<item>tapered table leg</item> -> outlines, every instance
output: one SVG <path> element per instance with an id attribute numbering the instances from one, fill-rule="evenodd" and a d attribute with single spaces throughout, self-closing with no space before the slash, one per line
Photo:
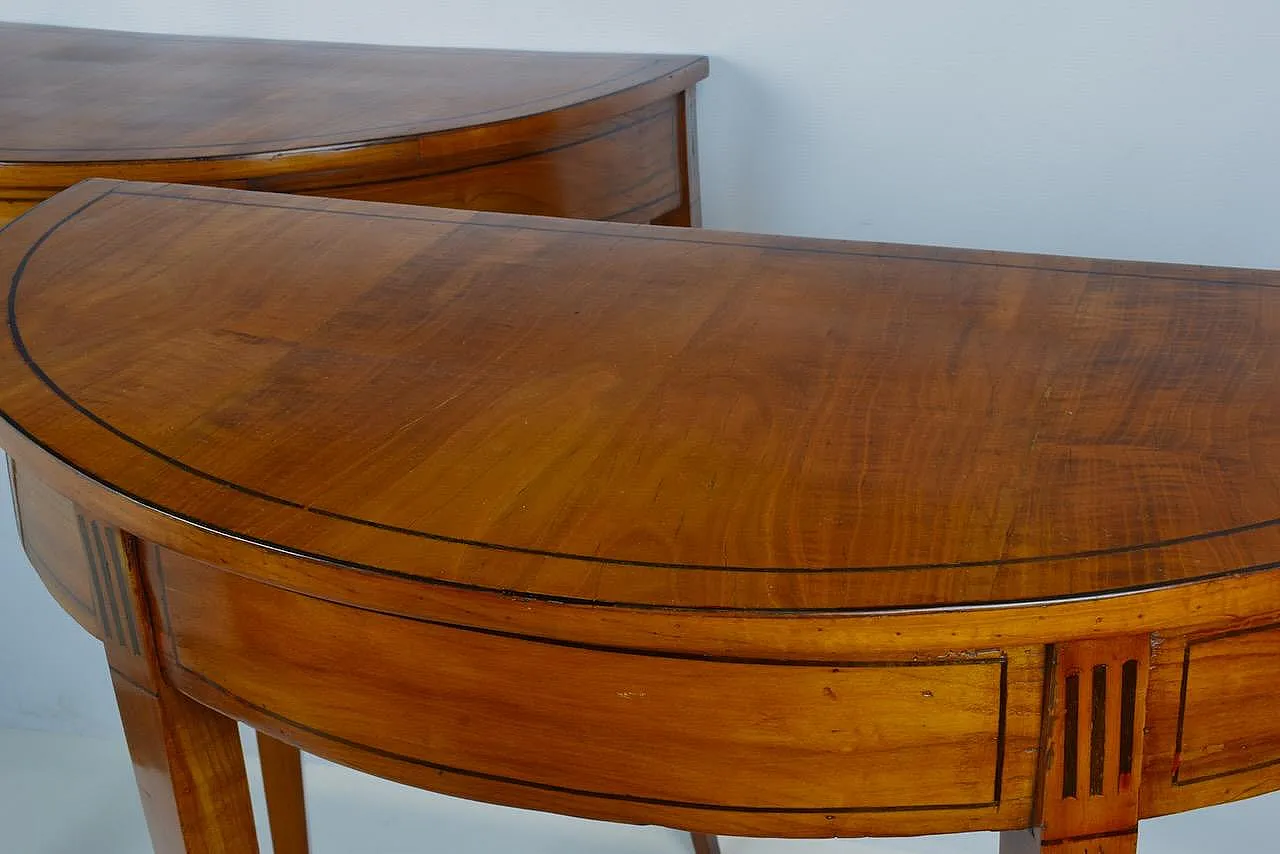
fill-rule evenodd
<path id="1" fill-rule="evenodd" d="M 720 854 L 720 848 L 718 838 L 713 835 L 694 833 L 690 833 L 695 854 Z"/>
<path id="2" fill-rule="evenodd" d="M 93 590 L 99 609 L 103 644 L 155 854 L 255 854 L 259 851 L 237 722 L 198 703 L 177 691 L 164 676 L 137 558 L 137 545 L 130 536 L 93 518 L 80 516 L 78 522 L 91 572 Z"/>
<path id="3" fill-rule="evenodd" d="M 155 691 L 133 682 L 113 670 L 113 683 L 155 854 L 256 854 L 258 847 L 238 731 L 234 721 L 208 709 L 161 683 Z"/>
<path id="4" fill-rule="evenodd" d="M 1056 645 L 1051 656 L 1051 677 L 1046 686 L 1049 720 L 1041 750 L 1044 756 L 1053 758 L 1042 770 L 1043 812 L 1039 828 L 1001 833 L 1000 854 L 1135 854 L 1137 849 L 1138 811 L 1144 741 L 1147 675 L 1150 664 L 1150 638 L 1142 635 L 1079 641 Z"/>
<path id="5" fill-rule="evenodd" d="M 309 849 L 303 781 L 300 754 L 297 748 L 259 732 L 257 736 L 273 850 L 274 854 L 308 854 Z"/>

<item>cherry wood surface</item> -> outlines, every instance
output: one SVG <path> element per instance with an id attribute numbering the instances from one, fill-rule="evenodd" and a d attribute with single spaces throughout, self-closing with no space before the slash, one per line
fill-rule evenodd
<path id="1" fill-rule="evenodd" d="M 460 208 L 687 225 L 700 223 L 693 84 L 708 73 L 705 58 L 409 48 L 188 37 L 0 24 L 0 213 L 2 224 L 68 184 L 92 176 L 156 179 Z M 305 852 L 307 845 L 296 752 L 270 738 L 264 774 L 276 847 Z"/>
<path id="2" fill-rule="evenodd" d="M 484 210 L 682 225 L 696 224 L 699 215 L 696 160 L 693 151 L 693 85 L 707 75 L 707 59 L 693 56 L 557 53 L 377 46 L 158 35 L 0 23 L 0 223 L 83 178 L 102 177 L 204 184 Z"/>
<path id="3" fill-rule="evenodd" d="M 297 748 L 261 733 L 256 733 L 266 800 L 273 854 L 306 854 L 310 851 L 301 759 Z"/>
<path id="4" fill-rule="evenodd" d="M 1001 830 L 1004 851 L 1133 852 L 1139 819 L 1280 789 L 1280 730 L 1267 689 L 1279 677 L 1280 273 L 683 231 L 172 186 L 86 181 L 0 231 L 0 280 L 8 283 L 8 335 L 0 350 L 0 441 L 11 455 L 23 544 L 52 595 L 106 646 L 112 669 L 165 702 L 183 696 L 281 742 L 393 780 L 479 800 L 711 834 L 818 836 Z M 170 756 L 164 791 L 191 791 L 178 813 L 239 791 L 231 755 L 182 778 L 182 752 Z M 199 850 L 196 830 L 160 851 Z M 188 726 L 175 711 L 159 729 Z"/>
<path id="5" fill-rule="evenodd" d="M 778 611 L 849 610 L 1036 601 L 1151 588 L 1256 569 L 1280 555 L 1280 399 L 1272 382 L 1280 362 L 1280 291 L 1272 274 L 666 231 L 153 187 L 87 184 L 6 236 L 11 337 L 0 404 L 49 450 L 138 502 L 259 544 L 434 586 L 607 606 Z"/>

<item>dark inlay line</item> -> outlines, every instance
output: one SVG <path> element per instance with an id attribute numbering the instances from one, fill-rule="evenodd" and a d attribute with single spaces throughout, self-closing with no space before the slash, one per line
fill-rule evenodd
<path id="1" fill-rule="evenodd" d="M 618 219 L 648 207 L 654 207 L 676 201 L 675 205 L 669 208 L 664 207 L 658 217 L 676 210 L 682 198 L 678 191 L 646 201 L 620 212 L 610 215 L 606 221 L 613 222 L 622 222 Z M 627 224 L 641 225 L 653 223 L 620 223 Z"/>
<path id="2" fill-rule="evenodd" d="M 859 660 L 825 659 L 790 659 L 709 654 L 619 646 L 585 641 L 578 641 L 466 624 L 399 612 L 331 598 L 312 592 L 292 588 L 267 580 L 241 575 L 233 570 L 212 566 L 214 571 L 227 573 L 250 584 L 264 586 L 296 596 L 317 601 L 328 605 L 446 629 L 551 646 L 620 655 L 734 665 L 821 668 L 836 672 L 844 670 L 978 666 L 999 665 L 1007 681 L 1008 656 L 892 660 L 865 659 Z M 173 625 L 167 602 L 167 585 L 160 547 L 153 545 L 159 586 L 158 592 L 167 627 Z"/>
<path id="3" fill-rule="evenodd" d="M 952 804 L 802 807 L 762 806 L 707 803 L 580 789 L 462 768 L 389 751 L 356 741 L 304 724 L 250 701 L 204 675 L 188 668 L 178 659 L 173 663 L 185 674 L 244 707 L 293 729 L 367 754 L 438 771 L 498 783 L 591 798 L 706 811 L 796 815 L 819 814 L 852 814 L 990 809 L 998 805 L 993 802 L 981 802 Z"/>
<path id="4" fill-rule="evenodd" d="M 104 596 L 88 528 L 83 516 L 77 513 L 77 520 L 80 532 L 83 550 L 87 561 L 90 574 L 91 585 L 97 606 L 98 621 L 104 636 L 109 635 L 110 628 Z"/>
<path id="5" fill-rule="evenodd" d="M 159 699 L 158 693 L 135 680 L 114 666 L 109 666 L 109 670 L 112 675 L 137 690 L 155 699 Z"/>
<path id="6" fill-rule="evenodd" d="M 1064 710 L 1062 798 L 1075 798 L 1078 790 L 1077 778 L 1079 723 L 1079 674 L 1071 674 L 1066 677 L 1064 689 Z"/>
<path id="7" fill-rule="evenodd" d="M 1280 525 L 1280 517 L 1217 530 L 1122 546 L 1043 555 L 949 562 L 828 567 L 719 565 L 641 560 L 568 552 L 467 538 L 386 523 L 312 505 L 250 487 L 193 466 L 130 435 L 84 405 L 55 382 L 30 353 L 23 339 L 17 317 L 17 293 L 28 262 L 48 237 L 62 225 L 92 203 L 113 194 L 152 198 L 160 197 L 213 204 L 271 208 L 288 206 L 233 200 L 211 200 L 188 196 L 118 190 L 114 187 L 58 222 L 28 249 L 14 273 L 8 298 L 8 316 L 11 338 L 22 359 L 42 383 L 81 414 L 134 447 L 188 474 L 262 500 L 319 516 L 384 531 L 444 543 L 501 552 L 608 565 L 698 571 L 822 574 L 1009 566 L 1075 560 L 1156 550 L 1259 530 Z M 353 212 L 295 206 L 291 209 L 348 215 Z M 367 217 L 423 221 L 418 218 L 366 213 Z M 464 224 L 483 225 L 491 224 L 464 220 Z M 442 220 L 449 225 L 460 225 L 458 221 Z"/>
<path id="8" fill-rule="evenodd" d="M 10 457 L 7 465 L 11 488 L 10 491 L 16 526 L 20 542 L 25 544 L 26 538 L 18 496 L 18 474 L 16 462 Z"/>
<path id="9" fill-rule="evenodd" d="M 125 570 L 120 561 L 121 538 L 120 533 L 117 529 L 107 526 L 105 530 L 108 538 L 108 549 L 114 574 L 119 590 L 123 609 L 127 622 L 130 645 L 135 655 L 141 655 L 140 641 L 132 602 L 132 598 L 129 594 L 128 583 Z"/>
<path id="10" fill-rule="evenodd" d="M 42 556 L 32 548 L 26 547 L 26 554 L 29 561 L 35 569 L 38 576 L 47 584 L 53 587 L 65 597 L 71 605 L 88 615 L 97 618 L 98 614 L 94 608 L 81 600 L 79 596 L 66 585 Z"/>
<path id="11" fill-rule="evenodd" d="M 1136 700 L 1138 669 L 1138 662 L 1132 659 L 1125 662 L 1122 669 L 1121 700 L 1120 738 L 1119 748 L 1120 752 L 1119 771 L 1123 783 L 1125 778 L 1132 774 L 1133 767 L 1136 718 Z"/>
<path id="12" fill-rule="evenodd" d="M 10 457 L 8 464 L 11 487 L 11 496 L 19 540 L 29 561 L 46 584 L 57 588 L 68 600 L 85 613 L 97 619 L 97 614 L 94 608 L 82 600 L 52 569 L 33 544 L 28 541 L 18 495 L 18 473 L 16 462 Z"/>
<path id="13" fill-rule="evenodd" d="M 1137 825 L 1132 827 L 1118 830 L 1112 830 L 1089 834 L 1065 837 L 1053 841 L 1057 844 L 1068 844 L 1090 840 L 1114 838 L 1133 835 L 1137 833 Z"/>
<path id="14" fill-rule="evenodd" d="M 1236 768 L 1188 777 L 1181 776 L 1181 770 L 1190 667 L 1192 648 L 1197 645 L 1261 632 L 1270 631 L 1280 628 L 1280 621 L 1267 624 L 1236 629 L 1190 639 L 1184 647 L 1178 717 L 1175 740 L 1175 751 L 1173 765 L 1172 784 L 1178 787 L 1206 782 L 1265 769 L 1280 765 L 1280 757 L 1264 760 Z"/>
<path id="15" fill-rule="evenodd" d="M 103 545 L 101 532 L 96 521 L 91 521 L 90 526 L 99 564 L 102 574 L 102 586 L 109 604 L 113 623 L 115 627 L 114 639 L 121 645 L 125 645 L 127 642 L 119 608 L 125 603 L 117 604 L 115 588 L 110 577 L 109 565 Z"/>
<path id="16" fill-rule="evenodd" d="M 1266 624 L 1245 627 L 1193 638 L 1187 641 L 1187 648 L 1215 641 L 1241 636 L 1280 629 L 1280 622 L 1272 622 Z"/>
<path id="17" fill-rule="evenodd" d="M 995 764 L 995 776 L 993 802 L 999 804 L 1002 798 L 1002 781 L 1005 757 L 1006 723 L 1008 707 L 1008 659 L 1006 654 L 1000 657 L 1001 667 L 1000 671 L 998 725 Z"/>
<path id="18" fill-rule="evenodd" d="M 321 149 L 334 149 L 360 145 L 382 144 L 455 131 L 463 131 L 473 126 L 452 127 L 448 123 L 503 114 L 587 92 L 647 73 L 656 66 L 670 61 L 668 56 L 659 57 L 636 68 L 588 85 L 510 105 L 430 120 L 369 126 L 340 131 L 321 137 L 314 134 L 301 136 L 176 145 L 79 148 L 0 148 L 4 152 L 33 153 L 112 153 L 142 151 L 158 153 L 208 149 L 233 149 L 226 153 L 180 158 L 188 162 L 201 162 L 211 160 L 227 160 L 267 153 L 288 153 L 298 149 L 241 150 L 237 147 L 276 145 L 282 143 L 313 141 Z M 622 94 L 630 90 L 662 80 L 655 78 L 605 92 L 582 101 L 568 103 L 552 109 L 563 110 Z M 535 110 L 492 120 L 496 123 L 518 122 L 533 117 L 546 110 Z M 396 136 L 347 139 L 357 133 L 391 131 L 404 130 Z M 662 76 L 674 76 L 703 61 L 700 57 L 691 60 Z M 129 158 L 107 157 L 92 159 L 92 163 L 134 162 Z M 57 164 L 61 161 L 37 160 L 28 162 Z"/>
<path id="19" fill-rule="evenodd" d="M 1179 710 L 1176 730 L 1175 751 L 1173 761 L 1172 783 L 1179 786 L 1180 781 L 1179 777 L 1182 754 L 1182 750 L 1186 709 L 1191 648 L 1191 643 L 1187 643 L 1184 648 L 1183 663 L 1180 686 Z"/>
<path id="20" fill-rule="evenodd" d="M 1104 786 L 1106 747 L 1106 723 L 1107 683 L 1108 667 L 1104 664 L 1094 665 L 1092 672 L 1091 719 L 1090 760 L 1090 795 L 1100 795 L 1104 794 Z"/>
<path id="21" fill-rule="evenodd" d="M 380 180 L 369 180 L 329 185 L 321 185 L 307 189 L 329 191 L 371 186 L 389 186 L 426 179 L 439 178 L 484 168 L 503 165 L 534 157 L 556 153 L 605 138 L 672 115 L 675 111 L 668 109 L 626 123 L 572 142 L 568 142 L 496 160 L 483 161 L 467 166 L 454 167 L 433 172 L 418 173 L 403 177 Z"/>
<path id="22" fill-rule="evenodd" d="M 1179 778 L 1176 775 L 1173 784 L 1178 787 L 1211 781 L 1242 774 L 1258 771 L 1280 765 L 1280 758 L 1271 759 L 1236 768 L 1189 777 Z"/>
<path id="23" fill-rule="evenodd" d="M 168 198 L 217 204 L 327 212 L 375 218 L 431 222 L 454 225 L 465 223 L 511 228 L 515 226 L 386 214 L 373 214 L 266 202 L 214 201 L 186 195 L 126 191 L 117 183 L 62 217 L 35 241 L 20 260 L 13 274 L 7 302 L 8 322 L 12 343 L 30 370 L 56 395 L 93 422 L 143 451 L 193 475 L 264 500 L 338 519 L 396 532 L 484 548 L 599 563 L 662 569 L 699 569 L 725 571 L 802 572 L 857 572 L 950 569 L 1052 562 L 1161 548 L 1279 526 L 1280 518 L 1129 547 L 985 561 L 852 567 L 745 567 L 634 561 L 548 552 L 449 538 L 342 516 L 247 488 L 195 469 L 140 442 L 91 412 L 56 384 L 31 356 L 19 331 L 16 308 L 18 285 L 34 253 L 62 226 L 99 201 L 113 195 Z M 892 613 L 1072 601 L 1172 587 L 1219 578 L 1239 576 L 1280 568 L 1280 561 L 1241 566 L 1170 582 L 1159 581 L 1114 588 L 1084 597 L 1066 592 L 1033 597 L 867 607 L 749 608 L 738 606 L 699 606 L 592 599 L 503 588 L 421 575 L 302 549 L 247 535 L 157 504 L 139 494 L 102 480 L 39 438 L 2 411 L 0 417 L 41 450 L 109 490 L 150 509 L 217 534 L 295 557 L 422 584 L 509 596 L 549 603 L 643 610 L 730 613 L 810 614 Z M 882 253 L 827 253 L 941 262 L 945 259 L 913 258 Z M 1048 270 L 1032 266 L 963 261 L 975 265 Z M 737 245 L 695 240 L 678 240 L 650 235 L 650 239 L 718 245 Z M 591 234 L 570 229 L 530 226 L 530 230 Z M 0 227 L 0 233 L 27 217 L 31 211 Z M 1139 274 L 1122 274 L 1135 278 L 1171 278 Z M 1218 284 L 1249 284 L 1227 281 Z"/>
<path id="24" fill-rule="evenodd" d="M 175 635 L 167 597 L 167 584 L 165 579 L 161 547 L 157 544 L 153 544 L 154 568 L 163 618 L 163 631 L 169 642 L 171 656 L 174 661 L 178 661 L 178 655 Z"/>

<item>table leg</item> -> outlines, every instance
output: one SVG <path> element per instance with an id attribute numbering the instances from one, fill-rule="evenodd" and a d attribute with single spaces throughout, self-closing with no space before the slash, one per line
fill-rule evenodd
<path id="1" fill-rule="evenodd" d="M 682 185 L 680 205 L 675 209 L 653 220 L 653 224 L 686 227 L 700 227 L 702 223 L 700 196 L 700 183 L 697 148 L 695 91 L 691 88 L 677 96 L 679 115 L 679 160 Z"/>
<path id="2" fill-rule="evenodd" d="M 97 520 L 80 516 L 78 521 L 101 623 L 102 640 L 155 854 L 258 854 L 258 845 L 237 723 L 181 694 L 165 679 L 137 557 L 138 543 L 127 534 Z"/>
<path id="3" fill-rule="evenodd" d="M 695 833 L 690 833 L 695 854 L 720 854 L 720 849 L 718 837 L 714 835 Z"/>
<path id="4" fill-rule="evenodd" d="M 258 847 L 238 730 L 234 721 L 204 707 L 162 683 L 155 691 L 134 683 L 113 670 L 113 683 L 155 854 L 256 854 Z"/>
<path id="5" fill-rule="evenodd" d="M 274 854 L 308 854 L 309 849 L 303 781 L 300 754 L 297 748 L 259 732 L 257 738 L 267 804 L 268 817 Z"/>
<path id="6" fill-rule="evenodd" d="M 1041 748 L 1042 757 L 1054 757 L 1041 771 L 1042 826 L 1028 831 L 1009 831 L 1001 834 L 999 854 L 1136 854 L 1138 827 L 1138 795 L 1141 783 L 1147 679 L 1150 662 L 1150 638 L 1144 635 L 1058 644 L 1053 650 L 1051 675 L 1046 687 L 1047 725 Z"/>
<path id="7" fill-rule="evenodd" d="M 1044 840 L 1040 830 L 1007 831 L 1000 834 L 999 854 L 1137 854 L 1137 830 L 1130 831 L 1115 834 L 1064 840 Z"/>

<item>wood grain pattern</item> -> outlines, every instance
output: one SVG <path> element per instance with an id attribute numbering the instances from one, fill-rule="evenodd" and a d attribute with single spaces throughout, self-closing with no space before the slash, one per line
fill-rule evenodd
<path id="1" fill-rule="evenodd" d="M 153 627 L 150 602 L 140 570 L 136 539 L 113 528 L 108 522 L 77 509 L 76 527 L 86 533 L 82 539 L 91 559 L 85 562 L 93 577 L 101 613 L 111 612 L 102 619 L 104 648 L 155 854 L 256 854 L 258 846 L 239 736 L 235 721 L 201 705 L 175 690 L 162 674 Z"/>
<path id="2" fill-rule="evenodd" d="M 119 544 L 120 565 L 76 557 L 40 575 L 55 593 L 123 579 L 137 607 L 140 656 L 114 617 L 98 628 L 118 672 L 248 723 L 274 739 L 394 780 L 480 800 L 712 834 L 819 836 L 1002 830 L 1005 851 L 1133 852 L 1139 818 L 1276 789 L 1267 683 L 1278 613 L 1280 273 L 703 233 L 176 187 L 89 182 L 0 232 L 0 280 L 8 283 L 9 336 L 0 346 L 0 443 L 13 456 L 23 536 L 46 563 L 85 525 Z"/>
<path id="3" fill-rule="evenodd" d="M 1149 728 L 1141 809 L 1143 815 L 1162 815 L 1245 798 L 1280 788 L 1280 763 L 1276 762 L 1274 701 L 1268 687 L 1273 681 L 1270 658 L 1275 654 L 1275 616 L 1251 617 L 1246 614 L 1235 620 L 1221 622 L 1216 629 L 1162 635 L 1154 652 L 1150 679 Z"/>
<path id="4" fill-rule="evenodd" d="M 678 96 L 679 136 L 679 166 L 678 173 L 681 178 L 681 203 L 677 208 L 653 220 L 654 224 L 682 227 L 702 227 L 700 183 L 697 148 L 696 117 L 696 92 L 691 86 Z"/>
<path id="5" fill-rule="evenodd" d="M 706 74 L 706 62 L 695 58 L 562 55 L 373 48 L 166 37 L 0 25 L 0 76 L 10 83 L 0 97 L 0 147 L 18 145 L 0 167 L 0 225 L 67 184 L 94 175 L 162 179 L 419 204 L 643 222 L 660 217 L 668 224 L 691 225 L 697 220 L 697 166 L 693 151 L 692 83 Z M 282 771 L 270 789 L 273 833 L 301 851 L 307 849 L 300 784 L 285 772 L 297 753 L 277 742 L 267 776 Z M 45 562 L 34 545 L 27 549 L 50 589 L 87 629 L 98 631 L 97 616 L 61 582 L 65 577 L 96 582 L 98 573 L 68 572 L 66 561 Z M 405 131 L 406 138 L 365 137 L 366 125 L 382 132 Z M 51 516 L 38 505 L 25 513 L 39 524 Z M 312 138 L 263 138 L 304 131 Z M 161 66 L 173 66 L 174 74 L 155 73 Z M 431 100 L 420 97 L 429 84 Z"/>
<path id="6" fill-rule="evenodd" d="M 1042 793 L 1043 850 L 1123 851 L 1128 837 L 1136 838 L 1142 768 L 1150 642 L 1145 635 L 1074 642 L 1061 645 L 1054 652 L 1053 693 L 1049 719 L 1049 745 L 1042 754 L 1047 762 Z"/>
<path id="7" fill-rule="evenodd" d="M 15 512 L 20 540 L 28 559 L 56 601 L 86 630 L 96 637 L 102 638 L 101 609 L 95 591 L 97 556 L 86 552 L 83 539 L 79 533 L 80 517 L 73 503 L 35 478 L 20 472 L 10 460 L 10 468 Z"/>
<path id="8" fill-rule="evenodd" d="M 155 854 L 256 854 L 258 846 L 236 722 L 208 709 L 162 683 L 154 694 L 113 672 L 112 678 Z"/>
<path id="9" fill-rule="evenodd" d="M 1239 628 L 1225 633 L 1189 639 L 1184 656 L 1176 766 L 1173 778 L 1174 785 L 1187 786 L 1264 769 L 1280 763 L 1280 722 L 1273 715 L 1251 716 L 1242 714 L 1241 710 L 1257 708 L 1274 696 L 1274 687 L 1280 675 L 1280 624 Z"/>
<path id="10" fill-rule="evenodd" d="M 574 796 L 590 814 L 641 820 L 653 806 L 716 815 L 722 829 L 750 832 L 766 817 L 832 830 L 862 814 L 939 810 L 951 821 L 1029 799 L 1031 782 L 1024 769 L 1005 792 L 1004 756 L 1034 747 L 1034 734 L 1005 726 L 1009 718 L 1034 718 L 1040 701 L 1041 650 L 1035 647 L 982 655 L 960 653 L 885 660 L 865 659 L 851 649 L 844 660 L 796 661 L 676 656 L 537 640 L 424 623 L 289 594 L 159 550 L 150 576 L 162 604 L 166 668 L 173 683 L 217 704 L 230 701 L 258 727 L 282 732 L 311 752 L 363 768 L 417 783 L 427 774 L 435 788 L 490 800 L 537 805 L 545 793 Z M 354 655 L 361 666 L 342 669 L 324 664 Z M 391 708 L 400 710 L 394 723 L 372 724 Z M 254 627 L 272 624 L 272 641 Z M 364 756 L 377 756 L 382 764 L 370 769 Z"/>
<path id="11" fill-rule="evenodd" d="M 585 128 L 579 141 L 551 144 L 547 148 L 494 163 L 461 168 L 441 168 L 437 171 L 386 180 L 359 181 L 354 175 L 352 184 L 334 185 L 331 177 L 316 189 L 314 180 L 247 181 L 243 187 L 333 197 L 476 210 L 556 216 L 570 210 L 576 218 L 638 222 L 646 222 L 681 205 L 681 173 L 677 135 L 678 118 L 672 98 L 601 125 Z"/>
<path id="12" fill-rule="evenodd" d="M 707 61 L 701 57 L 622 54 L 539 53 L 203 38 L 0 24 L 0 189 L 0 224 L 78 180 L 97 177 L 207 184 L 566 216 L 637 220 L 670 215 L 687 224 L 690 200 L 696 196 L 696 161 L 687 158 L 683 93 L 707 75 Z M 651 113 L 665 116 L 666 129 Z"/>
<path id="13" fill-rule="evenodd" d="M 301 759 L 297 749 L 259 731 L 257 737 L 269 822 L 273 854 L 309 854 L 309 843 Z"/>
<path id="14" fill-rule="evenodd" d="M 111 449 L 92 462 L 94 477 L 155 507 L 289 551 L 466 589 L 509 589 L 548 599 L 640 606 L 823 610 L 1038 600 L 1139 589 L 1263 567 L 1280 547 L 1273 479 L 1280 443 L 1269 428 L 1280 336 L 1280 291 L 1268 274 L 1021 258 L 956 252 L 643 231 L 343 204 L 99 184 L 67 197 L 60 212 L 91 206 L 58 226 L 56 210 L 5 236 L 33 253 L 9 252 L 13 329 L 1 406 L 21 425 L 39 408 L 68 413 L 45 442 L 70 459 L 87 440 Z M 83 331 L 66 316 L 90 292 L 97 312 L 149 321 Z M 141 292 L 130 283 L 163 265 L 164 292 Z M 234 277 L 225 277 L 227 242 L 237 245 Z"/>

